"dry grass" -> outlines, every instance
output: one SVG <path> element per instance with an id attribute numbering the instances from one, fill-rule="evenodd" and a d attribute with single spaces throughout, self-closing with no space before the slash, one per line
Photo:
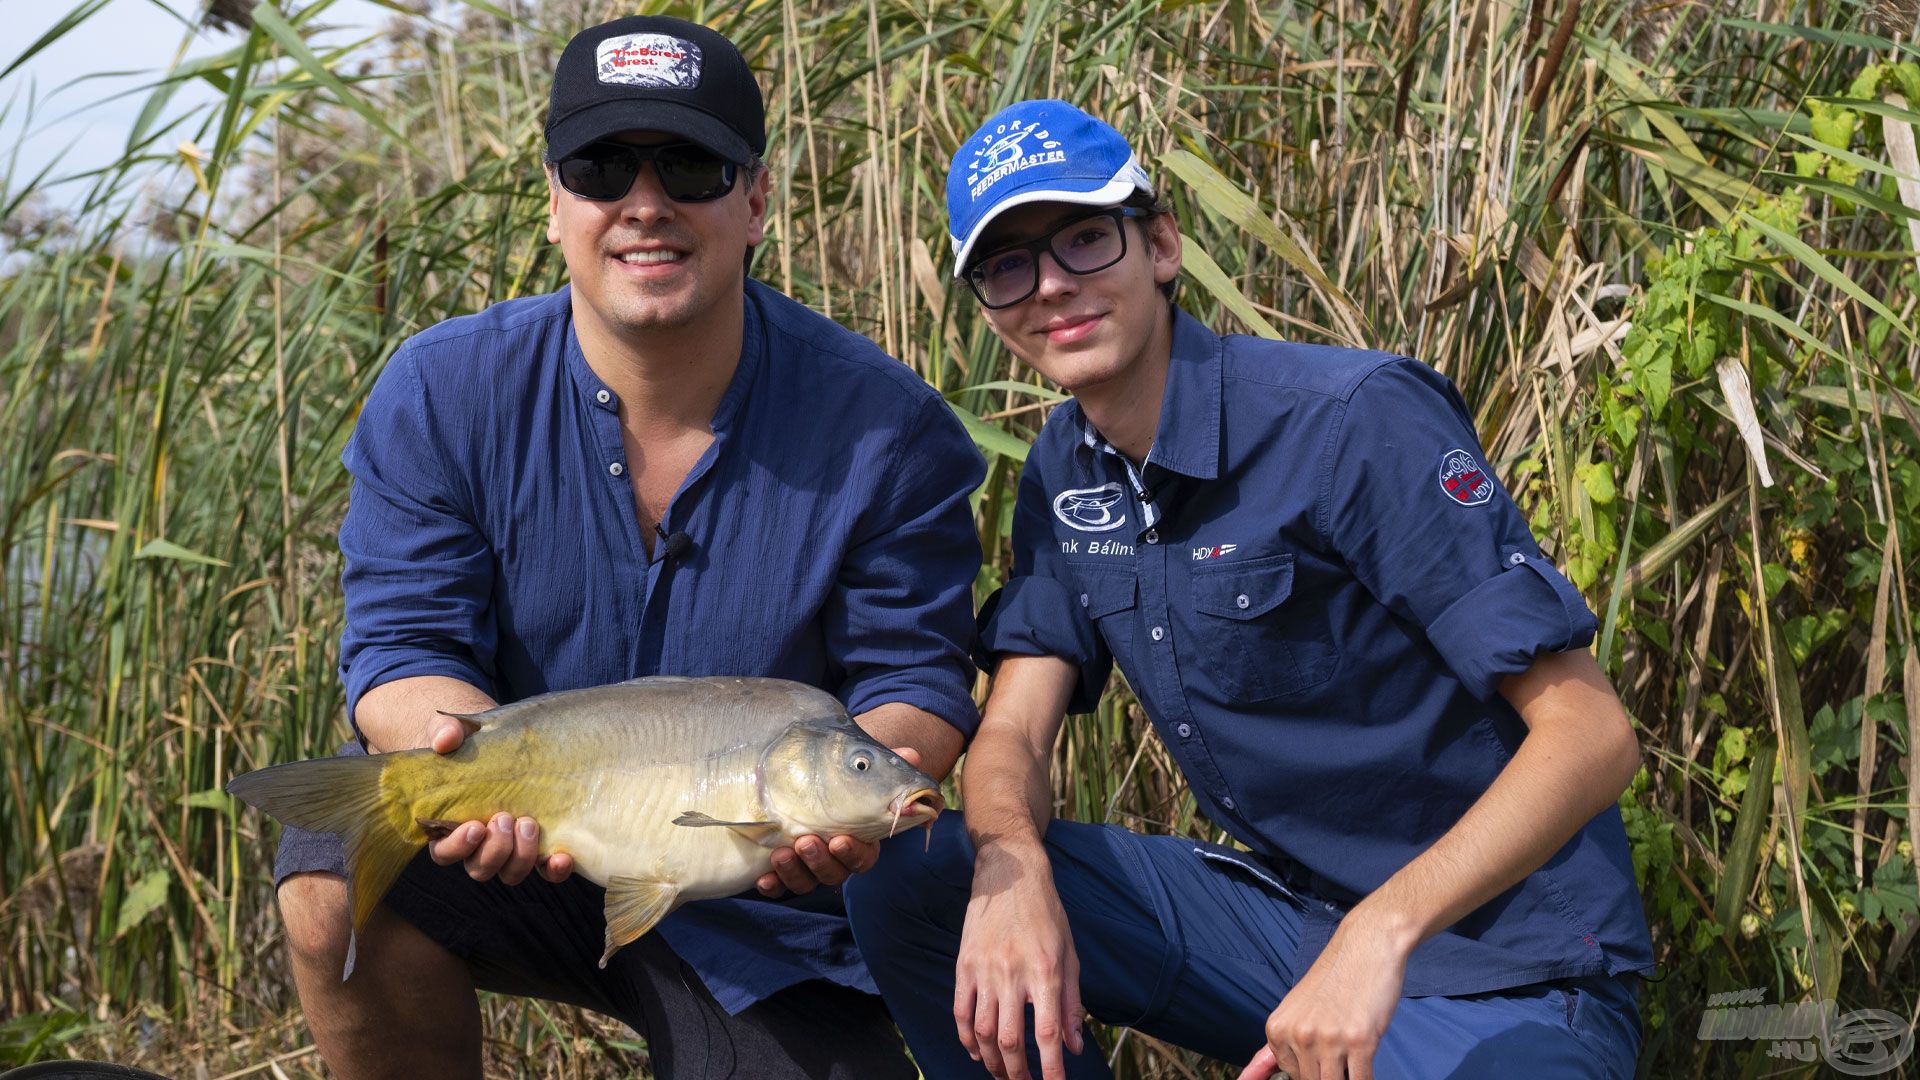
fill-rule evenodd
<path id="1" fill-rule="evenodd" d="M 643 5 L 711 21 L 740 41 L 767 88 L 779 192 L 758 275 L 881 342 L 975 417 L 993 467 L 979 502 L 989 590 L 1004 572 L 1009 504 L 1037 399 L 945 276 L 940 187 L 950 150 L 985 114 L 1018 96 L 1064 95 L 1131 134 L 1172 194 L 1193 252 L 1184 300 L 1218 327 L 1393 349 L 1425 358 L 1460 384 L 1501 473 L 1603 619 L 1599 650 L 1641 728 L 1649 770 L 1624 803 L 1665 979 L 1648 990 L 1649 1074 L 1723 1075 L 1750 1049 L 1692 1038 L 1708 993 L 1753 986 L 1909 1012 L 1917 989 L 1909 747 L 1920 726 L 1911 580 L 1920 484 L 1912 193 L 1888 177 L 1920 80 L 1869 65 L 1911 58 L 1912 12 L 1769 1 L 1749 6 L 1438 3 L 1125 3 L 758 0 L 744 5 Z M 340 733 L 336 527 L 346 490 L 337 452 L 379 363 L 407 333 L 495 300 L 555 288 L 563 268 L 542 237 L 537 158 L 545 81 L 559 43 L 609 4 L 502 2 L 503 19 L 477 3 L 438 22 L 411 16 L 354 56 L 300 56 L 294 48 L 327 5 L 225 33 L 234 50 L 188 74 L 233 89 L 225 106 L 165 129 L 149 123 L 81 212 L 62 218 L 24 175 L 0 183 L 15 271 L 0 297 L 0 769 L 0 1063 L 43 1054 L 112 1057 L 185 1076 L 314 1072 L 279 953 L 262 822 L 216 793 L 237 770 L 328 750 Z M 1207 831 L 1138 710 L 1116 689 L 1097 716 L 1072 722 L 1056 753 L 1062 813 L 1158 830 Z M 489 1071 L 512 1076 L 614 1076 L 638 1060 L 619 1032 L 573 1011 L 491 1001 Z M 1121 1055 L 1134 1075 L 1209 1075 L 1205 1063 L 1132 1038 Z M 166 182 L 129 204 L 138 169 Z"/>

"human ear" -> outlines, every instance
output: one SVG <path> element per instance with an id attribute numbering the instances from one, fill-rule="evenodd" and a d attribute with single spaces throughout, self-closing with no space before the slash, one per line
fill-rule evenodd
<path id="1" fill-rule="evenodd" d="M 550 243 L 559 244 L 561 239 L 558 216 L 560 190 L 556 182 L 555 168 L 550 164 L 545 167 L 545 171 L 549 193 L 549 216 L 546 235 Z"/>
<path id="2" fill-rule="evenodd" d="M 1182 263 L 1182 238 L 1176 221 L 1171 213 L 1161 213 L 1153 216 L 1147 223 L 1147 229 L 1150 253 L 1152 257 L 1155 283 L 1163 285 L 1173 281 L 1178 274 Z"/>
<path id="3" fill-rule="evenodd" d="M 755 174 L 748 185 L 747 194 L 750 215 L 747 241 L 750 246 L 757 246 L 765 237 L 766 209 L 769 198 L 771 169 L 763 166 Z"/>

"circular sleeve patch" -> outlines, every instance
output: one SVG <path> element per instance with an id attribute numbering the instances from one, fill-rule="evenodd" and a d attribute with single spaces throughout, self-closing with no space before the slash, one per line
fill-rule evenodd
<path id="1" fill-rule="evenodd" d="M 1491 499 L 1495 486 L 1491 476 L 1472 453 L 1459 447 L 1447 451 L 1441 456 L 1437 476 L 1441 489 L 1454 502 L 1463 506 L 1474 506 L 1486 503 Z"/>

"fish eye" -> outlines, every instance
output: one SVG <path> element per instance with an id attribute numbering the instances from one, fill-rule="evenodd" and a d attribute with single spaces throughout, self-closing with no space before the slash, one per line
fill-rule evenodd
<path id="1" fill-rule="evenodd" d="M 853 768 L 857 771 L 866 771 L 872 766 L 872 760 L 871 755 L 865 752 L 861 752 L 854 755 L 851 763 Z"/>

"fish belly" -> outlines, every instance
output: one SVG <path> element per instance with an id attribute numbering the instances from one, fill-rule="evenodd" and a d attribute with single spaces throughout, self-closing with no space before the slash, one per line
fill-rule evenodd
<path id="1" fill-rule="evenodd" d="M 675 825 L 673 820 L 688 812 L 700 812 L 720 821 L 754 821 L 763 818 L 753 760 L 742 754 L 719 758 L 625 770 L 607 770 L 596 777 L 584 812 L 559 819 L 548 833 L 548 844 L 573 856 L 578 871 L 603 886 L 616 877 L 668 881 L 680 886 L 682 900 L 728 896 L 744 891 L 771 867 L 771 849 L 728 827 Z"/>

